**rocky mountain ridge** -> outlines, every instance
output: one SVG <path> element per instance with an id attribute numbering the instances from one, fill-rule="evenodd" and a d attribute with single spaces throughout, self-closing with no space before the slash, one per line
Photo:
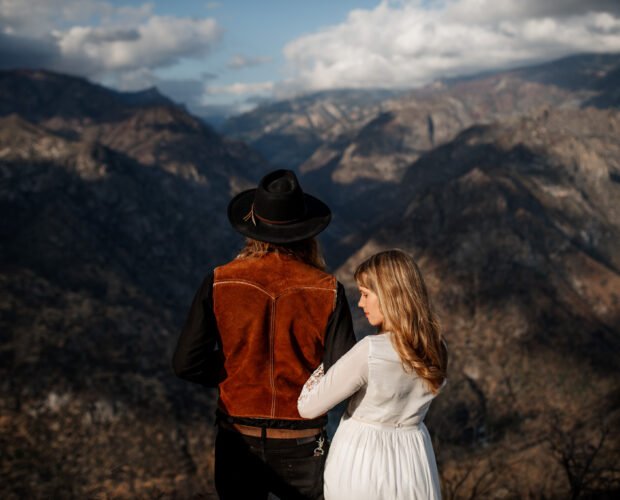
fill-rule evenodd
<path id="1" fill-rule="evenodd" d="M 85 79 L 52 72 L 45 70 L 0 71 L 0 116 L 16 113 L 30 121 L 37 122 L 53 118 L 72 119 L 82 122 L 97 120 L 115 119 L 120 115 L 130 115 L 135 109 L 156 106 L 178 106 L 169 99 L 161 94 L 154 88 L 131 93 L 119 92 L 90 82 Z"/>
<path id="2" fill-rule="evenodd" d="M 221 132 L 227 136 L 242 140 L 267 158 L 272 165 L 284 168 L 290 168 L 300 165 L 310 157 L 322 144 L 336 140 L 361 126 L 374 117 L 383 107 L 382 103 L 400 93 L 395 91 L 381 90 L 348 90 L 325 91 L 260 106 L 255 110 L 228 119 L 220 128 Z"/>
<path id="3" fill-rule="evenodd" d="M 276 134 L 280 141 L 277 148 L 263 147 L 261 151 L 269 162 L 284 157 L 288 160 L 287 166 L 305 174 L 315 190 L 329 190 L 331 204 L 343 205 L 373 186 L 387 181 L 397 184 L 409 166 L 424 153 L 453 139 L 463 130 L 476 124 L 484 124 L 547 108 L 578 108 L 591 105 L 606 107 L 618 102 L 620 56 L 613 54 L 590 55 L 586 54 L 529 67 L 437 82 L 422 88 L 391 97 L 367 109 L 364 120 L 352 123 L 349 127 L 324 136 L 319 147 L 299 147 L 305 154 L 296 156 L 297 145 L 294 132 L 271 127 L 281 119 L 281 115 L 260 107 L 231 121 L 224 129 L 229 136 L 244 138 L 250 145 L 268 144 Z M 299 119 L 312 120 L 314 115 L 305 108 Z M 287 120 L 293 121 L 297 115 L 286 112 Z M 294 101 L 286 104 L 293 109 Z"/>

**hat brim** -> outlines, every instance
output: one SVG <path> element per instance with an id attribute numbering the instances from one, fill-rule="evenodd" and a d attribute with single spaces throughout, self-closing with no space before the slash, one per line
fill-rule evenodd
<path id="1" fill-rule="evenodd" d="M 256 189 L 251 189 L 242 192 L 235 196 L 228 205 L 228 217 L 233 228 L 245 236 L 261 241 L 278 244 L 295 242 L 315 236 L 325 229 L 331 221 L 331 211 L 327 205 L 314 196 L 304 193 L 306 208 L 306 216 L 302 219 L 288 224 L 269 224 L 255 217 L 253 222 L 251 218 L 246 221 L 244 219 L 251 209 Z"/>

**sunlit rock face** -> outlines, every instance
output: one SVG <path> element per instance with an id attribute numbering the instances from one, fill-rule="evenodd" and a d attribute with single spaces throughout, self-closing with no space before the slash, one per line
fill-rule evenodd
<path id="1" fill-rule="evenodd" d="M 390 99 L 400 93 L 381 90 L 342 90 L 321 92 L 284 101 L 263 105 L 250 112 L 231 118 L 221 126 L 221 130 L 225 135 L 243 140 L 264 156 L 275 166 L 286 168 L 298 168 L 312 157 L 316 151 L 333 142 L 341 142 L 369 122 L 386 106 Z"/>

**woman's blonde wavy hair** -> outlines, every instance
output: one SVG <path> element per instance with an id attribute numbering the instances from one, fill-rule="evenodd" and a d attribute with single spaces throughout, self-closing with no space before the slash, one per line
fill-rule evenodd
<path id="1" fill-rule="evenodd" d="M 244 247 L 237 256 L 237 258 L 244 258 L 261 257 L 269 253 L 275 253 L 292 256 L 297 259 L 305 263 L 321 270 L 325 270 L 326 266 L 318 241 L 314 238 L 309 238 L 297 242 L 282 244 L 275 244 L 261 241 L 249 238 L 246 238 L 246 243 Z"/>
<path id="2" fill-rule="evenodd" d="M 380 330 L 392 332 L 391 339 L 405 370 L 410 373 L 414 371 L 427 382 L 431 391 L 437 393 L 445 380 L 448 360 L 446 346 L 441 334 L 439 325 L 432 310 L 422 275 L 414 260 L 406 253 L 400 250 L 394 249 L 375 254 L 361 264 L 355 272 L 355 279 L 359 285 L 369 289 L 378 296 L 379 306 L 384 317 L 384 322 Z"/>

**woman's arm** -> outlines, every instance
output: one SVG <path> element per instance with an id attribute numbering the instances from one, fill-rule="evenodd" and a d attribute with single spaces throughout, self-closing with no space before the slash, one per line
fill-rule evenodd
<path id="1" fill-rule="evenodd" d="M 304 386 L 298 400 L 298 410 L 300 415 L 305 418 L 315 418 L 326 413 L 330 409 L 356 392 L 368 382 L 368 339 L 363 339 L 354 346 L 329 369 L 326 374 L 322 376 L 322 364 L 313 374 Z"/>

